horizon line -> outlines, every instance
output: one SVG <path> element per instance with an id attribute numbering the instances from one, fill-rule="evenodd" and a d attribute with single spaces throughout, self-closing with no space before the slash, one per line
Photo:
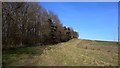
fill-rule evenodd
<path id="1" fill-rule="evenodd" d="M 87 40 L 98 41 L 106 41 L 110 42 L 108 41 L 113 42 L 120 42 L 117 40 L 106 40 L 102 39 L 104 40 L 100 39 L 94 39 L 82 38 L 77 38 L 80 39 Z"/>

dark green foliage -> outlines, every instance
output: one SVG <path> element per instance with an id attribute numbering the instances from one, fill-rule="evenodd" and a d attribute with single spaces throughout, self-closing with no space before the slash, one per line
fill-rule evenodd
<path id="1" fill-rule="evenodd" d="M 78 33 L 76 32 L 72 29 L 68 27 L 63 26 L 60 21 L 57 15 L 50 11 L 48 12 L 37 3 L 25 2 L 3 2 L 2 5 L 2 44 L 3 49 L 14 48 L 22 47 L 26 46 L 35 45 L 41 45 L 54 44 L 62 42 L 65 42 L 69 40 L 74 38 L 78 38 Z"/>

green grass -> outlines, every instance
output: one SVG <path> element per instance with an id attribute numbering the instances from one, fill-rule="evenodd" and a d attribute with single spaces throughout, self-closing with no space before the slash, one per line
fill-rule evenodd
<path id="1" fill-rule="evenodd" d="M 82 40 L 74 39 L 67 42 L 61 43 L 54 45 L 42 46 L 28 47 L 22 48 L 11 50 L 3 51 L 3 65 L 6 66 L 109 66 L 109 65 L 113 66 L 117 66 L 118 64 L 118 47 L 117 43 L 113 42 L 96 41 L 86 40 Z"/>

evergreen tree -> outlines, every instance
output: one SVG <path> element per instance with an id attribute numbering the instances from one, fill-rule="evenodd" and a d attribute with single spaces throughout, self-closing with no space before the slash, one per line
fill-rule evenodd
<path id="1" fill-rule="evenodd" d="M 3 49 L 12 48 L 28 46 L 39 45 L 56 44 L 56 43 L 65 42 L 69 40 L 74 38 L 78 38 L 78 33 L 76 32 L 72 29 L 68 27 L 62 25 L 57 15 L 50 11 L 46 11 L 46 9 L 42 8 L 38 3 L 24 2 L 3 2 L 2 5 L 2 39 Z"/>

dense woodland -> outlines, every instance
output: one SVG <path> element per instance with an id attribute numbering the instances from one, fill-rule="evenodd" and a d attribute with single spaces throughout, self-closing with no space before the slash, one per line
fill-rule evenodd
<path id="1" fill-rule="evenodd" d="M 65 42 L 69 40 L 74 38 L 78 38 L 78 33 L 71 28 L 69 27 L 63 26 L 59 19 L 57 15 L 50 11 L 48 11 L 40 6 L 38 3 L 34 2 L 3 2 L 2 5 L 2 47 L 3 49 L 14 48 L 29 46 L 46 45 L 52 44 L 56 44 L 61 42 Z"/>

